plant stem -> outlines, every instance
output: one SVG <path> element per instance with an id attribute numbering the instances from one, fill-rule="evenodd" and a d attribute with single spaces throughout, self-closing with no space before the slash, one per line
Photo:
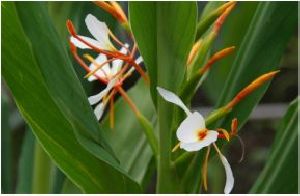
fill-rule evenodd
<path id="1" fill-rule="evenodd" d="M 35 146 L 35 150 L 34 167 L 33 176 L 32 193 L 37 194 L 44 194 L 49 193 L 51 184 L 50 186 L 51 168 L 52 166 L 50 158 L 48 156 L 38 142 L 36 142 Z"/>
<path id="2" fill-rule="evenodd" d="M 159 144 L 158 167 L 158 176 L 157 185 L 156 189 L 157 193 L 174 193 L 174 188 L 175 188 L 172 184 L 176 183 L 172 174 L 171 163 L 171 138 L 172 107 L 167 103 L 160 98 L 158 98 L 158 112 L 159 132 Z"/>

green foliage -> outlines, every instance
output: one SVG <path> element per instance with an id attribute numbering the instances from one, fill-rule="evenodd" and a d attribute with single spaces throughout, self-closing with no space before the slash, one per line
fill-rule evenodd
<path id="1" fill-rule="evenodd" d="M 86 192 L 92 193 L 101 192 L 125 192 L 129 189 L 133 192 L 140 190 L 138 185 L 127 177 L 119 168 L 119 165 L 113 157 L 107 143 L 103 143 L 105 137 L 98 137 L 104 133 L 100 131 L 82 88 L 69 62 L 65 52 L 59 40 L 47 15 L 44 5 L 41 3 L 28 3 L 24 4 L 20 3 L 16 6 L 12 3 L 6 2 L 1 16 L 4 18 L 3 30 L 3 38 L 5 41 L 2 46 L 4 54 L 3 59 L 3 75 L 14 96 L 19 109 L 24 118 L 31 127 L 46 151 L 51 157 L 76 185 Z M 24 13 L 23 18 L 21 23 L 18 16 Z M 17 42 L 19 47 L 12 47 Z M 110 181 L 103 177 L 104 176 L 109 177 Z M 19 58 L 14 58 L 17 53 Z M 30 43 L 31 39 L 36 41 Z M 24 32 L 25 26 L 27 31 Z M 42 37 L 38 35 L 45 35 Z"/>
<path id="2" fill-rule="evenodd" d="M 65 25 L 66 19 L 72 19 L 77 31 L 83 35 L 89 35 L 84 21 L 86 14 L 91 13 L 106 23 L 112 32 L 120 31 L 121 27 L 112 16 L 90 2 L 3 2 L 2 7 L 2 74 L 9 89 L 23 118 L 30 127 L 25 133 L 18 169 L 17 193 L 140 193 L 147 191 L 156 171 L 156 193 L 200 193 L 202 183 L 201 168 L 203 164 L 205 149 L 192 153 L 180 150 L 172 154 L 173 145 L 178 144 L 175 131 L 186 116 L 180 108 L 163 100 L 157 93 L 156 86 L 165 88 L 179 95 L 187 106 L 191 105 L 192 98 L 203 83 L 209 98 L 215 103 L 216 110 L 207 115 L 206 125 L 210 130 L 219 127 L 229 129 L 232 118 L 237 117 L 240 129 L 248 119 L 251 112 L 266 92 L 269 83 L 265 84 L 247 97 L 230 111 L 224 106 L 241 90 L 253 80 L 262 74 L 279 68 L 282 55 L 289 39 L 296 28 L 297 14 L 296 2 L 238 2 L 236 7 L 226 20 L 218 34 L 211 30 L 215 22 L 222 13 L 220 9 L 224 2 L 211 2 L 207 3 L 198 21 L 197 2 L 129 2 L 129 24 L 133 34 L 129 36 L 123 32 L 116 34 L 122 41 L 132 37 L 144 61 L 150 80 L 150 86 L 142 80 L 138 81 L 126 93 L 140 112 L 134 113 L 124 98 L 116 96 L 115 104 L 100 122 L 97 121 L 85 93 L 90 94 L 92 84 L 81 78 L 84 73 L 77 63 L 71 61 L 67 51 L 69 37 Z M 273 144 L 270 156 L 263 171 L 251 190 L 254 193 L 297 193 L 297 182 L 296 161 L 298 102 L 298 98 L 290 106 L 280 125 Z M 13 181 L 11 147 L 11 131 L 9 125 L 9 111 L 7 98 L 2 95 L 2 172 L 2 191 L 6 193 L 13 192 Z M 201 67 L 205 65 L 213 52 L 232 45 L 236 46 L 235 54 L 219 62 L 208 72 L 203 75 L 198 74 Z M 187 66 L 187 59 L 193 45 L 200 38 L 204 40 L 191 65 Z M 111 128 L 111 114 L 114 114 L 114 127 Z M 220 147 L 226 143 L 218 140 L 217 145 Z M 211 157 L 215 155 L 215 151 L 211 151 Z"/>
<path id="3" fill-rule="evenodd" d="M 297 170 L 298 162 L 298 122 L 298 110 L 299 98 L 296 98 L 290 105 L 277 130 L 276 136 L 267 162 L 262 172 L 250 191 L 252 193 L 268 193 L 277 194 L 298 193 L 298 174 Z"/>

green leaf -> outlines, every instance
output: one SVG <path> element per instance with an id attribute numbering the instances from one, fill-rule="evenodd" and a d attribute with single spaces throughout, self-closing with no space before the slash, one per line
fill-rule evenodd
<path id="1" fill-rule="evenodd" d="M 138 119 L 125 101 L 121 96 L 115 106 L 115 124 L 113 129 L 110 128 L 110 120 L 108 116 L 104 119 L 103 124 L 103 129 L 107 131 L 109 138 L 110 143 L 113 149 L 120 161 L 120 166 L 123 170 L 127 172 L 130 177 L 141 184 L 145 176 L 148 169 L 148 166 L 153 156 L 149 143 L 148 143 L 144 133 L 143 128 L 139 123 Z M 147 119 L 151 119 L 152 123 L 155 119 L 155 110 L 151 100 L 151 97 L 149 91 L 144 82 L 145 81 L 140 80 L 134 87 L 127 92 L 129 97 L 130 97 L 137 107 L 143 114 Z"/>
<path id="2" fill-rule="evenodd" d="M 228 102 L 243 88 L 249 84 L 252 80 L 264 73 L 277 69 L 281 58 L 287 43 L 290 37 L 296 28 L 297 22 L 297 13 L 296 4 L 292 2 L 260 2 L 246 34 L 241 44 L 236 57 L 232 66 L 221 95 L 217 105 L 217 107 L 225 105 Z M 265 84 L 238 104 L 232 111 L 224 121 L 226 125 L 223 124 L 222 127 L 228 127 L 234 117 L 237 117 L 239 122 L 239 128 L 243 125 L 249 116 L 253 108 L 259 101 L 265 92 L 269 84 Z"/>
<path id="3" fill-rule="evenodd" d="M 166 102 L 160 98 L 157 100 L 157 94 L 156 87 L 159 86 L 177 93 L 181 84 L 182 84 L 186 68 L 186 61 L 190 50 L 195 39 L 197 12 L 197 6 L 195 2 L 149 2 L 145 3 L 139 2 L 129 2 L 130 25 L 142 55 L 150 77 L 151 85 L 151 93 L 154 104 L 158 107 L 159 135 L 159 148 L 160 150 L 158 164 L 158 172 L 157 193 L 169 193 L 178 191 L 178 186 L 170 168 L 171 154 L 171 132 L 172 114 L 174 106 Z"/>
<path id="4" fill-rule="evenodd" d="M 111 150 L 105 143 L 105 137 L 100 136 L 105 134 L 100 131 L 96 120 L 87 101 L 87 99 L 62 46 L 46 13 L 46 9 L 42 3 L 18 3 L 17 10 L 14 3 L 10 2 L 5 2 L 2 9 L 3 27 L 2 39 L 5 40 L 2 45 L 3 59 L 2 73 L 14 97 L 20 112 L 32 129 L 45 150 L 56 163 L 74 183 L 84 191 L 90 193 L 107 193 L 112 192 L 116 193 L 133 192 L 138 192 L 140 189 L 136 182 L 132 181 L 119 167 L 119 165 L 111 155 Z M 23 29 L 23 24 L 26 29 L 26 35 Z M 22 17 L 22 23 L 18 20 Z"/>
<path id="5" fill-rule="evenodd" d="M 297 170 L 298 162 L 298 110 L 299 97 L 291 103 L 287 111 L 278 128 L 277 132 L 269 157 L 265 166 L 263 170 L 250 191 L 251 193 L 286 194 L 294 194 L 298 192 L 298 172 Z"/>
<path id="6" fill-rule="evenodd" d="M 1 172 L 2 170 L 1 177 L 1 189 L 2 193 L 13 193 L 13 181 L 12 160 L 13 160 L 12 153 L 12 136 L 10 124 L 9 125 L 10 109 L 8 100 L 8 96 L 2 91 L 1 102 L 1 111 L 2 115 L 1 120 L 1 150 L 2 148 L 1 155 Z"/>
<path id="7" fill-rule="evenodd" d="M 19 1 L 16 5 L 17 12 L 25 34 L 30 41 L 36 62 L 43 77 L 44 81 L 49 93 L 53 98 L 54 102 L 58 105 L 62 113 L 72 126 L 79 142 L 93 154 L 99 158 L 112 164 L 118 164 L 111 149 L 105 140 L 105 135 L 99 130 L 99 126 L 88 102 L 87 98 L 73 68 L 62 43 L 50 20 L 46 7 L 44 3 L 38 3 L 34 2 L 24 4 Z M 43 37 L 38 36 L 43 34 Z"/>
<path id="8" fill-rule="evenodd" d="M 50 192 L 51 172 L 52 166 L 51 161 L 49 157 L 38 142 L 35 143 L 34 156 L 34 162 L 33 166 L 34 166 L 33 172 L 32 189 L 32 193 L 35 194 L 46 194 Z"/>
<path id="9" fill-rule="evenodd" d="M 27 127 L 26 132 L 23 141 L 21 154 L 18 167 L 18 176 L 16 192 L 18 194 L 28 194 L 32 193 L 33 170 L 34 166 L 33 167 L 34 153 L 35 139 L 33 134 L 31 130 Z"/>
<path id="10" fill-rule="evenodd" d="M 142 55 L 150 77 L 152 98 L 156 106 L 156 86 L 159 85 L 172 90 L 177 91 L 183 79 L 186 60 L 195 38 L 195 30 L 197 14 L 196 5 L 195 3 L 180 2 L 173 3 L 163 2 L 129 2 L 129 7 L 130 25 Z"/>

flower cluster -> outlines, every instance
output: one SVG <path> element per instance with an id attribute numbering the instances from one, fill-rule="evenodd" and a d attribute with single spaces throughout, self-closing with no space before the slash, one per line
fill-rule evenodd
<path id="1" fill-rule="evenodd" d="M 97 104 L 94 110 L 95 116 L 99 121 L 104 113 L 104 109 L 109 101 L 111 104 L 111 113 L 113 110 L 113 103 L 115 94 L 119 92 L 131 106 L 135 107 L 132 103 L 128 96 L 124 94 L 125 92 L 122 88 L 123 81 L 126 79 L 136 70 L 148 81 L 147 76 L 139 64 L 143 62 L 142 57 L 135 59 L 134 58 L 137 48 L 135 43 L 131 50 L 127 43 L 123 43 L 110 31 L 105 23 L 98 20 L 95 16 L 88 14 L 85 20 L 87 28 L 93 37 L 89 37 L 76 34 L 73 24 L 69 19 L 67 22 L 67 26 L 70 33 L 71 34 L 70 41 L 71 50 L 74 57 L 77 61 L 88 73 L 85 77 L 90 81 L 99 81 L 105 84 L 106 88 L 97 94 L 88 98 L 90 104 L 92 105 Z M 88 66 L 85 62 L 77 53 L 77 48 L 91 50 L 99 54 L 95 59 L 90 54 L 84 54 L 84 58 L 91 63 Z M 118 51 L 110 39 L 110 38 L 121 47 Z M 137 108 L 132 109 L 136 112 Z M 113 126 L 113 122 L 110 124 Z M 113 121 L 113 116 L 111 120 Z"/>

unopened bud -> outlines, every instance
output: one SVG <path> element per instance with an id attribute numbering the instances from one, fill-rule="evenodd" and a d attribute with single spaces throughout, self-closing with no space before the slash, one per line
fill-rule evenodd
<path id="1" fill-rule="evenodd" d="M 192 49 L 189 54 L 187 62 L 187 65 L 190 65 L 194 59 L 200 48 L 202 41 L 202 39 L 200 39 L 193 45 Z"/>
<path id="2" fill-rule="evenodd" d="M 267 81 L 274 77 L 279 71 L 279 70 L 277 71 L 273 71 L 262 75 L 256 79 L 249 85 L 243 89 L 235 96 L 231 102 L 230 102 L 225 106 L 228 110 L 232 108 L 243 99 L 259 87 L 261 86 Z"/>

